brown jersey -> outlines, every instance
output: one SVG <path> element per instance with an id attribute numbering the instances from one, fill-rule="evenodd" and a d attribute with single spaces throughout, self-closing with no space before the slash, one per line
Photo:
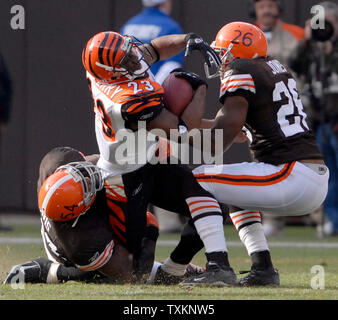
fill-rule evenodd
<path id="1" fill-rule="evenodd" d="M 306 122 L 306 115 L 296 87 L 296 82 L 289 70 L 278 61 L 269 57 L 267 58 L 245 59 L 237 59 L 231 63 L 222 80 L 220 91 L 220 101 L 223 104 L 227 96 L 243 96 L 248 102 L 249 106 L 245 125 L 250 131 L 253 137 L 251 148 L 254 153 L 255 158 L 259 161 L 276 165 L 288 162 L 305 159 L 323 159 L 321 155 L 313 134 Z"/>

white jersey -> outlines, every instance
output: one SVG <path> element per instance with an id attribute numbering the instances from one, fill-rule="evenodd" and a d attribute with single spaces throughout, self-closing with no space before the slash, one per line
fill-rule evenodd
<path id="1" fill-rule="evenodd" d="M 97 164 L 100 168 L 107 172 L 105 176 L 109 176 L 127 173 L 134 171 L 146 164 L 154 154 L 158 144 L 156 136 L 146 131 L 146 122 L 152 120 L 158 116 L 163 108 L 162 98 L 164 91 L 160 84 L 154 81 L 153 74 L 149 77 L 141 79 L 137 79 L 115 84 L 102 84 L 87 72 L 87 77 L 89 81 L 93 99 L 95 104 L 94 108 L 95 114 L 95 127 L 96 137 L 100 153 L 100 158 Z"/>

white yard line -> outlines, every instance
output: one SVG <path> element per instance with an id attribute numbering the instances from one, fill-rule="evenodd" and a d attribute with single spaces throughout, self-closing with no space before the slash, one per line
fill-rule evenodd
<path id="1" fill-rule="evenodd" d="M 338 248 L 338 242 L 286 242 L 282 242 L 270 241 L 272 242 L 268 242 L 269 246 L 270 247 L 301 248 Z M 178 242 L 174 240 L 159 240 L 158 242 L 157 240 L 157 245 L 164 246 L 173 246 L 177 244 Z M 228 241 L 226 246 L 233 247 L 244 247 L 244 245 L 239 241 Z"/>
<path id="2" fill-rule="evenodd" d="M 273 241 L 269 242 L 269 247 L 292 248 L 338 248 L 338 242 L 282 242 Z M 42 244 L 42 239 L 34 237 L 0 237 L 0 244 Z M 163 246 L 174 246 L 179 242 L 176 240 L 159 240 L 156 245 Z M 228 241 L 227 244 L 230 247 L 244 247 L 240 241 Z"/>

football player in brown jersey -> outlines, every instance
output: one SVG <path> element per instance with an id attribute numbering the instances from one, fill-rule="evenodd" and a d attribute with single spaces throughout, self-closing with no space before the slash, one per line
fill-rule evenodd
<path id="1" fill-rule="evenodd" d="M 203 122 L 205 128 L 211 128 L 211 149 L 215 150 L 215 131 L 221 128 L 223 132 L 223 149 L 227 150 L 234 140 L 243 138 L 243 127 L 252 138 L 251 146 L 256 162 L 214 166 L 200 166 L 193 171 L 195 176 L 204 189 L 208 190 L 219 202 L 244 209 L 230 214 L 235 226 L 253 261 L 250 274 L 239 281 L 240 284 L 248 286 L 280 283 L 278 275 L 273 266 L 261 223 L 261 213 L 289 216 L 307 214 L 318 208 L 323 202 L 327 193 L 329 173 L 318 148 L 313 134 L 306 122 L 306 115 L 296 87 L 296 82 L 289 70 L 273 57 L 267 57 L 267 42 L 261 30 L 254 25 L 242 22 L 232 22 L 221 28 L 211 46 L 219 55 L 222 62 L 214 71 L 206 67 L 207 78 L 220 77 L 221 82 L 219 99 L 222 105 L 215 119 Z M 207 272 L 202 276 L 189 279 L 184 283 L 191 284 L 213 281 L 213 274 Z"/>
<path id="2" fill-rule="evenodd" d="M 85 157 L 80 151 L 67 147 L 59 147 L 53 149 L 44 156 L 40 165 L 37 189 L 42 226 L 41 233 L 47 258 L 41 257 L 13 267 L 10 271 L 4 282 L 9 284 L 19 281 L 23 283 L 61 283 L 69 280 L 91 282 L 138 282 L 148 278 L 150 271 L 155 284 L 176 284 L 189 275 L 196 275 L 204 270 L 189 263 L 193 256 L 203 245 L 191 220 L 183 227 L 181 241 L 171 255 L 171 259 L 181 266 L 179 272 L 172 267 L 169 274 L 158 267 L 163 265 L 154 261 L 156 240 L 158 236 L 158 224 L 154 215 L 147 211 L 147 225 L 145 235 L 142 241 L 142 256 L 141 263 L 135 263 L 128 249 L 124 212 L 125 196 L 116 177 L 112 180 L 106 181 L 102 179 L 101 170 L 94 164 L 97 160 L 95 155 Z"/>

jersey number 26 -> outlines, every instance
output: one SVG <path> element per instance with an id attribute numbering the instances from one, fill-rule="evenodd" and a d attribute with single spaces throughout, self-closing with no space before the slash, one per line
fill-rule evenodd
<path id="1" fill-rule="evenodd" d="M 289 137 L 305 131 L 309 130 L 306 120 L 307 115 L 305 113 L 303 109 L 303 105 L 299 97 L 296 85 L 296 81 L 290 77 L 287 84 L 282 81 L 276 83 L 275 88 L 273 92 L 273 101 L 276 102 L 287 100 L 286 104 L 281 105 L 277 114 L 277 120 L 283 133 L 285 137 Z"/>

